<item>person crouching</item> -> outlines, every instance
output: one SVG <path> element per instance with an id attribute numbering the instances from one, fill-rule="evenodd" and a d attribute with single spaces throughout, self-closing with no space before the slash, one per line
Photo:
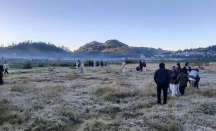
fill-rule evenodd
<path id="1" fill-rule="evenodd" d="M 198 72 L 199 68 L 200 67 L 195 67 L 195 70 L 191 70 L 191 71 L 188 75 L 188 77 L 190 81 L 190 88 L 193 89 L 197 78 L 201 79 L 200 78 L 200 73 Z"/>

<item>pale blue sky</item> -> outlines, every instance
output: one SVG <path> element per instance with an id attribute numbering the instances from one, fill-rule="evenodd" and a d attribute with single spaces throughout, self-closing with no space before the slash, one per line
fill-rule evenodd
<path id="1" fill-rule="evenodd" d="M 160 47 L 169 50 L 176 50 L 180 49 L 191 48 L 191 43 L 193 43 L 193 47 L 204 47 L 216 44 L 216 0 L 0 0 L 0 43 L 6 44 L 11 43 L 16 41 L 16 43 L 27 40 L 51 42 L 57 45 L 64 45 L 69 47 L 73 50 L 89 42 L 94 41 L 104 42 L 110 39 L 116 39 L 131 46 L 139 46 L 159 48 Z"/>

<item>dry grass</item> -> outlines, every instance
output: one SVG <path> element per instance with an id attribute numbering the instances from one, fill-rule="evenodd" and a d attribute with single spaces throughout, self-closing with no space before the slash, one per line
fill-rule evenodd
<path id="1" fill-rule="evenodd" d="M 65 87 L 61 85 L 51 86 L 48 85 L 44 87 L 43 92 L 41 92 L 41 94 L 43 98 L 52 99 L 54 97 L 58 97 L 65 88 Z"/>
<path id="2" fill-rule="evenodd" d="M 85 67 L 85 74 L 76 74 L 76 69 L 67 67 L 43 68 L 34 68 L 30 70 L 11 70 L 11 74 L 4 76 L 5 85 L 0 86 L 0 130 L 5 131 L 19 130 L 20 131 L 109 131 L 136 131 L 147 130 L 158 131 L 156 130 L 169 131 L 196 130 L 216 130 L 215 121 L 216 114 L 215 99 L 216 92 L 215 83 L 213 79 L 216 72 L 211 66 L 203 67 L 209 70 L 201 70 L 200 90 L 194 90 L 187 88 L 184 96 L 174 97 L 168 96 L 168 100 L 166 105 L 158 105 L 156 95 L 156 85 L 153 81 L 153 77 L 154 71 L 158 68 L 158 64 L 149 64 L 147 72 L 136 72 L 134 68 L 138 65 L 126 65 L 130 72 L 121 73 L 120 66 L 113 65 L 103 68 L 99 67 L 91 68 Z M 169 63 L 165 66 L 170 67 L 174 63 Z"/>
<path id="3" fill-rule="evenodd" d="M 26 91 L 34 92 L 36 90 L 35 85 L 35 84 L 24 81 L 25 82 L 19 83 L 18 83 L 11 85 L 11 86 L 10 90 L 13 92 L 28 92 Z"/>

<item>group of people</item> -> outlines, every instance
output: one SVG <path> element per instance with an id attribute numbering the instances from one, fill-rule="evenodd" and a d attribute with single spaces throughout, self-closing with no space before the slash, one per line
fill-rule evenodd
<path id="1" fill-rule="evenodd" d="M 106 62 L 100 61 L 102 62 L 96 61 L 90 62 L 89 60 L 89 67 L 92 67 L 90 66 L 95 67 L 102 66 L 100 67 L 107 66 L 107 62 L 105 61 Z M 91 65 L 91 63 L 92 63 L 92 64 Z"/>
<path id="2" fill-rule="evenodd" d="M 146 62 L 145 61 L 141 61 L 140 60 L 139 65 L 136 69 L 138 71 L 144 71 L 142 70 L 146 71 Z"/>
<path id="3" fill-rule="evenodd" d="M 9 71 L 9 66 L 6 60 L 4 64 L 5 65 L 0 65 L 0 85 L 3 85 L 3 72 L 5 74 L 9 74 L 8 69 Z"/>
<path id="4" fill-rule="evenodd" d="M 76 62 L 76 73 L 80 73 L 78 72 L 84 73 L 84 63 L 79 60 Z"/>
<path id="5" fill-rule="evenodd" d="M 91 67 L 97 67 L 102 66 L 100 67 L 107 66 L 107 62 L 100 61 L 102 62 L 97 61 L 93 61 L 89 60 L 88 62 L 88 66 Z M 84 73 L 84 63 L 79 60 L 76 62 L 76 73 L 80 73 L 78 72 Z"/>
<path id="6" fill-rule="evenodd" d="M 200 79 L 199 68 L 200 67 L 196 67 L 193 69 L 191 69 L 188 62 L 186 62 L 184 67 L 182 69 L 179 62 L 177 65 L 171 67 L 171 70 L 165 69 L 165 65 L 164 63 L 160 63 L 159 68 L 155 73 L 154 78 L 155 83 L 156 81 L 157 87 L 157 93 L 158 103 L 161 104 L 161 90 L 163 90 L 163 95 L 164 97 L 163 104 L 166 104 L 167 100 L 167 92 L 168 92 L 173 96 L 180 95 L 178 94 L 184 95 L 185 89 L 187 86 L 187 84 L 189 81 L 191 89 L 192 88 L 194 88 L 198 89 L 198 83 Z"/>

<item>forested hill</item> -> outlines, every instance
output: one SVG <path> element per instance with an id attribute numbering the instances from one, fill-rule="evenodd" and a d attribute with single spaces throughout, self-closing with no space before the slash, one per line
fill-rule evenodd
<path id="1" fill-rule="evenodd" d="M 13 44 L 7 47 L 0 47 L 0 54 L 11 54 L 21 56 L 25 55 L 40 56 L 54 56 L 69 55 L 72 53 L 69 49 L 63 46 L 62 47 L 58 47 L 53 44 L 49 43 L 41 42 L 36 42 L 27 41 L 17 44 Z"/>
<path id="2" fill-rule="evenodd" d="M 157 49 L 148 47 L 132 47 L 117 40 L 108 40 L 104 43 L 103 43 L 95 41 L 88 43 L 81 47 L 79 49 L 74 52 L 79 53 L 83 53 L 100 54 L 107 54 L 111 55 L 111 54 L 115 55 L 120 54 L 129 55 L 133 54 L 135 55 L 139 54 L 150 55 L 162 54 L 160 53 L 168 52 L 161 49 Z"/>

